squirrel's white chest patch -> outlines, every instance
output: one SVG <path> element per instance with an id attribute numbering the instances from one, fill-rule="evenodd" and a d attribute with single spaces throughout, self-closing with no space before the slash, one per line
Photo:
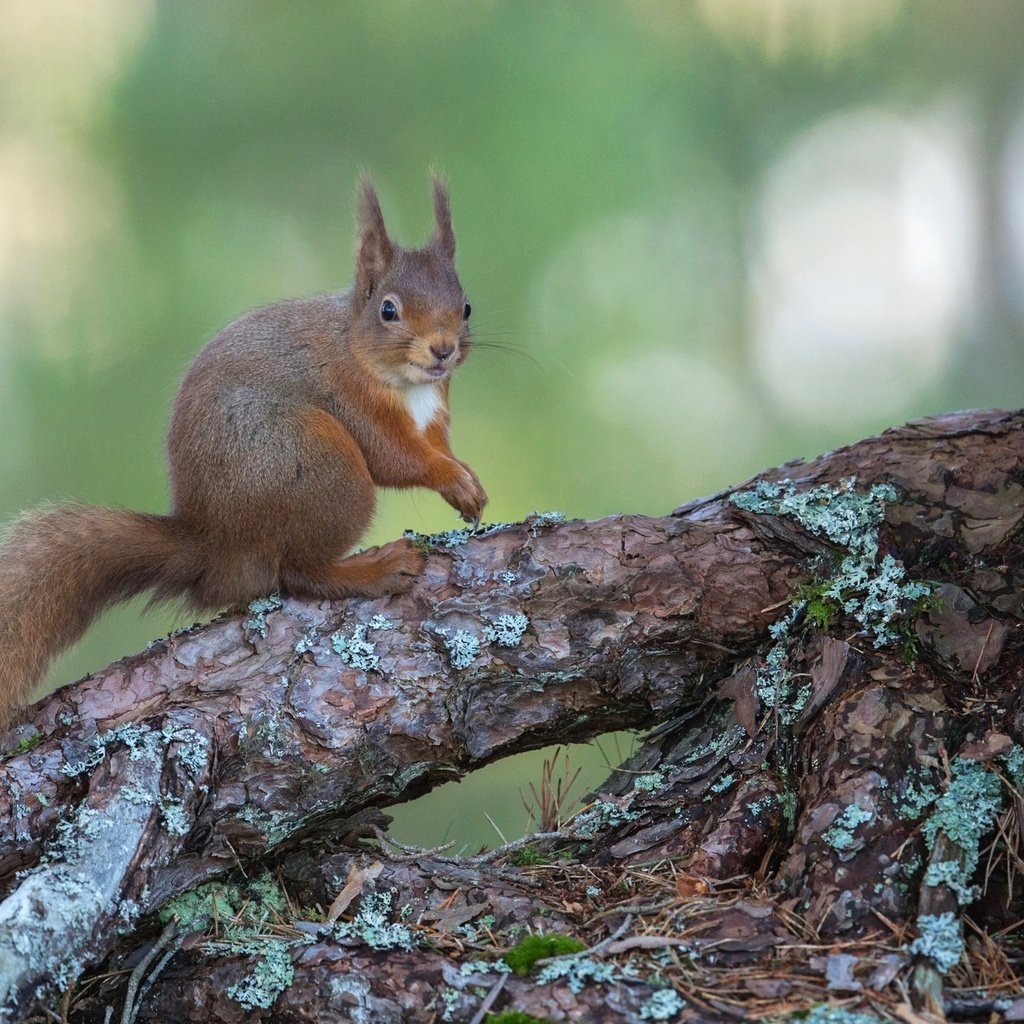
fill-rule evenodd
<path id="1" fill-rule="evenodd" d="M 422 432 L 436 417 L 441 407 L 442 397 L 437 386 L 433 384 L 425 384 L 411 386 L 404 393 L 408 410 L 418 430 Z"/>

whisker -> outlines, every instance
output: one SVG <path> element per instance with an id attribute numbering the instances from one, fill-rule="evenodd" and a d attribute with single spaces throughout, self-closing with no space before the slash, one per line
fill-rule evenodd
<path id="1" fill-rule="evenodd" d="M 473 342 L 469 347 L 488 349 L 505 355 L 509 355 L 528 360 L 534 364 L 538 369 L 544 369 L 543 364 L 531 353 L 515 346 L 505 345 L 499 343 Z"/>

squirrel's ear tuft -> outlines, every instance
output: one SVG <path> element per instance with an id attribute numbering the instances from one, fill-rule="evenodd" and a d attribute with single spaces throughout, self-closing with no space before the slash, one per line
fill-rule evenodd
<path id="1" fill-rule="evenodd" d="M 361 298 L 368 298 L 374 287 L 390 266 L 394 253 L 394 247 L 387 233 L 376 191 L 368 178 L 364 177 L 359 187 L 358 210 L 359 242 L 357 261 L 357 276 L 356 287 Z"/>
<path id="2" fill-rule="evenodd" d="M 433 178 L 433 198 L 436 226 L 435 231 L 430 241 L 431 247 L 439 250 L 453 261 L 455 253 L 455 238 L 452 224 L 449 197 L 447 184 L 443 178 L 436 174 Z"/>

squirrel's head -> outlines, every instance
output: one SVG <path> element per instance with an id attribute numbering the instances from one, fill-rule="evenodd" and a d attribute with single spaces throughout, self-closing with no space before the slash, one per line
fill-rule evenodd
<path id="1" fill-rule="evenodd" d="M 358 208 L 359 238 L 355 284 L 352 293 L 353 320 L 349 336 L 352 356 L 391 385 L 400 388 L 444 381 L 466 357 L 470 343 L 469 324 L 470 307 L 454 267 L 455 245 L 447 187 L 436 177 L 432 186 L 436 227 L 425 247 L 408 251 L 395 244 L 387 233 L 376 192 L 368 179 L 361 183 Z"/>

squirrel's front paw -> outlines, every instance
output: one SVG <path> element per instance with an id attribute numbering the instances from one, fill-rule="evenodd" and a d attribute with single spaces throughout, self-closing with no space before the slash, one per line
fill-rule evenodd
<path id="1" fill-rule="evenodd" d="M 475 473 L 463 464 L 456 464 L 456 473 L 453 479 L 439 490 L 443 498 L 457 510 L 464 522 L 477 523 L 488 500 L 486 493 Z"/>

